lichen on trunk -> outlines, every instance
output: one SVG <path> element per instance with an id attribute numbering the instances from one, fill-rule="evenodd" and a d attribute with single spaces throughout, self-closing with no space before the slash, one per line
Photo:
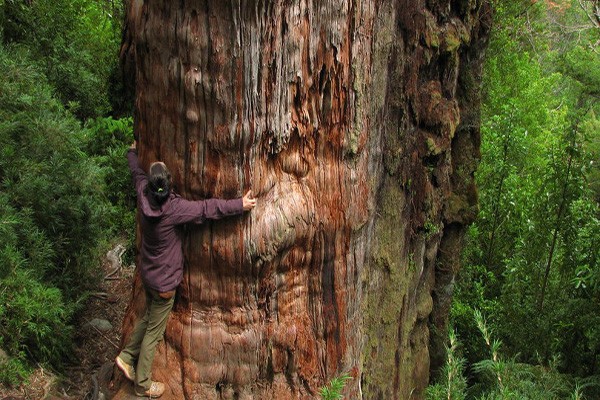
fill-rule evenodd
<path id="1" fill-rule="evenodd" d="M 459 244 L 465 227 L 474 217 L 477 199 L 472 180 L 479 147 L 477 81 L 489 20 L 485 1 L 293 1 L 289 2 L 229 1 L 150 2 L 130 0 L 121 58 L 135 88 L 135 127 L 143 166 L 160 159 L 171 168 L 177 191 L 186 198 L 237 197 L 252 188 L 259 204 L 249 215 L 185 228 L 186 277 L 178 290 L 176 304 L 155 359 L 154 379 L 167 383 L 166 399 L 263 399 L 316 398 L 319 389 L 335 376 L 348 371 L 353 378 L 344 390 L 347 398 L 420 398 L 430 375 L 430 344 L 440 347 L 439 338 L 430 335 L 430 326 L 443 329 L 447 321 L 448 292 L 458 263 Z M 138 278 L 124 328 L 126 338 L 144 302 Z M 127 381 L 115 381 L 116 398 L 126 398 L 132 391 Z"/>

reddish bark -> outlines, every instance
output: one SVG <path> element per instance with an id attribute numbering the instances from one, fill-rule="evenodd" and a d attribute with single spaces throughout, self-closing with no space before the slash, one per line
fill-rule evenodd
<path id="1" fill-rule="evenodd" d="M 319 388 L 340 373 L 349 372 L 353 377 L 345 391 L 347 398 L 420 398 L 429 378 L 430 358 L 429 340 L 439 349 L 442 337 L 429 335 L 430 323 L 443 331 L 464 227 L 474 217 L 477 200 L 472 178 L 478 155 L 478 85 L 482 53 L 489 24 L 489 6 L 482 0 L 361 1 L 226 2 L 220 1 L 156 2 L 130 0 L 123 52 L 124 67 L 136 81 L 135 126 L 143 166 L 161 159 L 171 168 L 178 191 L 186 198 L 237 197 L 251 188 L 260 202 L 250 215 L 187 228 L 185 249 L 187 269 L 163 343 L 158 347 L 153 377 L 168 384 L 165 399 L 269 399 L 316 398 Z M 144 300 L 138 279 L 124 329 L 126 338 Z M 129 382 L 115 380 L 116 399 L 127 398 L 132 392 Z M 440 359 L 433 351 L 434 367 Z"/>

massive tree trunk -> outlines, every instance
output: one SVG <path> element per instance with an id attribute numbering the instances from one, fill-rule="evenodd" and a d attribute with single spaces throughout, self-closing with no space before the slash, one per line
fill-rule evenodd
<path id="1" fill-rule="evenodd" d="M 166 399 L 268 399 L 317 398 L 319 389 L 332 378 L 347 371 L 352 377 L 343 393 L 350 399 L 398 399 L 421 398 L 432 371 L 442 362 L 449 305 L 465 227 L 476 215 L 477 197 L 473 181 L 479 151 L 479 88 L 481 60 L 490 22 L 487 0 L 243 1 L 130 1 L 123 51 L 126 71 L 135 79 L 135 131 L 138 136 L 142 166 L 161 159 L 171 168 L 178 192 L 191 200 L 209 197 L 233 198 L 252 188 L 259 205 L 248 215 L 186 228 L 186 271 L 166 333 L 155 358 L 153 378 L 167 384 Z M 144 302 L 138 277 L 124 327 L 126 339 Z M 114 382 L 116 398 L 123 399 L 132 393 L 131 384 L 121 379 Z"/>

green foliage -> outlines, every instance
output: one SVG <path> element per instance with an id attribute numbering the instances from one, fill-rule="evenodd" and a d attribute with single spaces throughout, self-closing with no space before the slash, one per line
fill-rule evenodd
<path id="1" fill-rule="evenodd" d="M 13 386 L 26 379 L 32 363 L 47 363 L 60 369 L 72 347 L 73 318 L 98 276 L 98 255 L 107 242 L 125 233 L 133 241 L 135 199 L 131 187 L 123 149 L 132 141 L 132 119 L 103 118 L 114 104 L 120 104 L 119 113 L 123 108 L 124 100 L 119 90 L 120 83 L 117 54 L 120 43 L 124 2 L 114 2 L 78 0 L 34 1 L 5 0 L 0 3 L 0 175 L 0 293 L 0 347 L 8 353 L 9 358 L 0 360 L 0 382 Z M 87 121 L 84 127 L 75 116 Z"/>
<path id="2" fill-rule="evenodd" d="M 131 180 L 124 151 L 133 141 L 133 123 L 132 118 L 125 118 L 117 120 L 110 118 L 99 118 L 86 122 L 85 142 L 84 151 L 88 156 L 93 158 L 95 162 L 102 170 L 106 184 L 105 191 L 111 204 L 131 208 L 135 207 L 134 191 L 131 184 Z"/>
<path id="3" fill-rule="evenodd" d="M 490 352 L 490 356 L 474 365 L 474 371 L 483 377 L 481 386 L 486 388 L 479 398 L 484 399 L 508 399 L 555 400 L 564 399 L 572 395 L 581 395 L 578 386 L 571 381 L 567 376 L 559 373 L 556 367 L 556 359 L 546 366 L 517 363 L 514 359 L 504 359 L 500 352 L 502 341 L 494 339 L 481 313 L 476 312 L 475 317 L 478 327 Z"/>
<path id="4" fill-rule="evenodd" d="M 496 293 L 500 285 L 495 274 L 482 265 L 468 265 L 460 271 L 458 284 L 455 289 L 453 302 L 450 312 L 450 317 L 456 331 L 461 333 L 462 353 L 467 360 L 469 365 L 487 357 L 487 349 L 485 345 L 479 338 L 476 322 L 473 318 L 474 312 L 478 309 L 493 317 L 499 314 L 500 307 Z M 471 225 L 465 247 L 465 259 L 470 260 L 482 257 L 483 251 L 474 240 L 479 237 L 478 225 Z"/>
<path id="5" fill-rule="evenodd" d="M 495 337 L 480 311 L 475 311 L 473 320 L 487 349 L 487 354 L 483 359 L 473 365 L 472 371 L 478 378 L 478 382 L 467 389 L 467 381 L 465 376 L 464 361 L 458 353 L 459 344 L 454 333 L 450 332 L 447 363 L 444 368 L 445 373 L 442 381 L 428 387 L 426 394 L 427 400 L 454 400 L 471 399 L 492 400 L 523 399 L 538 400 L 585 399 L 583 388 L 594 386 L 595 382 L 576 381 L 557 371 L 558 362 L 554 360 L 546 365 L 518 363 L 514 358 L 506 358 L 502 352 L 502 342 Z"/>
<path id="6" fill-rule="evenodd" d="M 99 118 L 87 121 L 86 125 L 84 150 L 88 156 L 92 158 L 102 171 L 104 185 L 103 192 L 112 206 L 106 210 L 105 217 L 113 235 L 123 236 L 128 242 L 127 250 L 124 256 L 124 262 L 133 262 L 134 254 L 136 193 L 131 183 L 131 177 L 123 151 L 133 142 L 133 118 L 123 118 L 117 120 L 110 118 Z"/>
<path id="7" fill-rule="evenodd" d="M 98 251 L 108 230 L 108 221 L 103 217 L 113 211 L 103 192 L 104 182 L 103 170 L 81 150 L 85 142 L 85 131 L 74 117 L 53 95 L 53 90 L 40 70 L 29 58 L 29 53 L 19 49 L 8 50 L 0 47 L 0 111 L 0 233 L 3 239 L 0 245 L 0 331 L 3 347 L 10 356 L 0 377 L 6 383 L 13 384 L 24 377 L 28 370 L 27 363 L 32 361 L 51 364 L 59 368 L 70 351 L 72 340 L 72 318 L 87 290 L 93 287 L 97 275 Z"/>
<path id="8" fill-rule="evenodd" d="M 347 381 L 353 378 L 347 374 L 345 374 L 338 377 L 332 379 L 329 384 L 321 388 L 319 394 L 323 400 L 334 400 L 343 398 L 342 392 L 345 386 Z"/>
<path id="9" fill-rule="evenodd" d="M 29 367 L 26 362 L 22 361 L 26 358 L 23 352 L 16 357 L 5 360 L 0 360 L 0 383 L 12 387 L 16 386 L 25 381 L 31 372 Z"/>
<path id="10" fill-rule="evenodd" d="M 95 248 L 104 227 L 102 216 L 107 205 L 100 191 L 102 178 L 96 165 L 81 152 L 82 133 L 80 125 L 52 96 L 52 91 L 40 73 L 18 52 L 1 51 L 0 56 L 0 68 L 6 73 L 0 83 L 0 141 L 2 148 L 0 163 L 1 189 L 6 198 L 5 217 L 9 221 L 3 228 L 8 236 L 14 238 L 12 247 L 21 253 L 28 267 L 35 271 L 35 275 L 57 285 L 72 299 L 77 297 L 76 293 L 89 284 L 91 267 L 95 259 Z"/>
<path id="11" fill-rule="evenodd" d="M 573 1 L 549 3 L 496 0 L 496 22 L 484 71 L 484 96 L 482 108 L 482 159 L 476 177 L 480 191 L 480 217 L 470 229 L 452 311 L 452 320 L 463 341 L 471 394 L 478 386 L 486 388 L 490 398 L 550 398 L 598 398 L 598 386 L 583 384 L 574 391 L 569 376 L 592 379 L 599 374 L 600 350 L 599 310 L 600 304 L 599 278 L 600 211 L 598 186 L 600 145 L 597 95 L 600 91 L 598 75 L 598 53 L 592 50 L 600 31 L 589 24 L 589 16 L 582 13 L 582 3 Z M 484 311 L 498 339 L 496 343 L 476 340 L 481 328 L 469 317 L 476 308 Z M 500 340 L 506 358 L 490 359 L 489 352 L 498 354 Z M 570 390 L 555 390 L 550 387 L 553 382 Z M 496 381 L 502 376 L 505 389 Z"/>
<path id="12" fill-rule="evenodd" d="M 459 343 L 455 333 L 452 329 L 449 333 L 449 345 L 446 350 L 447 352 L 447 359 L 441 373 L 442 381 L 427 387 L 426 396 L 426 400 L 456 400 L 466 398 L 467 381 L 464 375 L 466 360 L 460 356 L 458 349 Z"/>
<path id="13" fill-rule="evenodd" d="M 27 354 L 36 360 L 60 365 L 69 353 L 73 329 L 69 323 L 75 309 L 74 305 L 65 302 L 59 289 L 46 286 L 35 279 L 27 269 L 15 269 L 6 277 L 2 281 L 2 290 L 0 294 L 0 303 L 4 305 L 0 310 L 0 331 L 2 335 L 5 349 L 11 354 L 21 356 Z"/>
<path id="14" fill-rule="evenodd" d="M 589 163 L 585 166 L 584 173 L 587 178 L 591 194 L 597 203 L 600 203 L 600 160 L 600 135 L 597 133 L 600 132 L 600 119 L 598 119 L 594 110 L 589 111 L 594 117 L 587 119 L 581 123 L 580 127 L 582 135 L 585 138 L 583 142 L 583 149 L 584 153 L 589 155 Z"/>
<path id="15" fill-rule="evenodd" d="M 56 90 L 64 105 L 68 105 L 79 117 L 84 119 L 107 113 L 110 109 L 110 100 L 109 89 L 116 84 L 110 82 L 110 78 L 119 75 L 115 72 L 118 68 L 117 57 L 121 36 L 121 17 L 123 13 L 123 2 L 115 2 L 76 0 L 41 0 L 30 2 L 15 0 L 6 0 L 0 4 L 3 16 L 2 20 L 3 43 L 26 48 L 30 53 L 30 60 L 42 70 Z"/>

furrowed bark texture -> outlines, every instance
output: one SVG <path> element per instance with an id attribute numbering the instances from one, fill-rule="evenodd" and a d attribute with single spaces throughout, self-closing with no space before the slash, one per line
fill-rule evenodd
<path id="1" fill-rule="evenodd" d="M 166 399 L 316 399 L 320 388 L 342 372 L 352 375 L 343 394 L 349 399 L 421 399 L 431 371 L 441 364 L 453 279 L 457 270 L 465 227 L 476 215 L 477 197 L 473 181 L 479 150 L 478 96 L 481 61 L 490 21 L 488 4 L 483 0 L 319 1 L 130 1 L 122 57 L 126 70 L 135 80 L 135 126 L 143 166 L 161 159 L 171 168 L 178 192 L 189 199 L 238 197 L 251 188 L 259 204 L 250 214 L 186 228 L 186 275 L 155 360 L 153 378 L 167 384 Z M 125 340 L 144 302 L 138 277 L 124 326 Z M 131 384 L 119 378 L 114 383 L 117 399 L 132 395 Z"/>

